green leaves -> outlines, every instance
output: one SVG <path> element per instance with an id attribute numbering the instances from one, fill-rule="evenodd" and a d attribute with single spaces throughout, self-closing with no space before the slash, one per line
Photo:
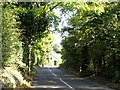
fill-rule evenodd
<path id="1" fill-rule="evenodd" d="M 5 62 L 6 63 L 8 63 L 10 61 L 13 62 L 13 60 L 11 61 L 11 58 L 12 60 L 14 56 L 14 59 L 17 59 L 16 54 L 17 56 L 17 51 L 19 50 L 21 43 L 18 38 L 19 38 L 20 34 L 20 32 L 18 28 L 17 27 L 19 22 L 15 21 L 18 19 L 17 15 L 17 11 L 14 10 L 16 9 L 12 9 L 12 5 L 8 5 L 8 6 L 5 7 L 7 8 L 3 8 L 3 19 L 2 24 L 3 22 L 2 38 L 2 45 L 3 49 L 2 47 L 3 54 L 2 52 L 3 56 L 3 60 L 6 60 L 3 62 L 3 66 L 6 66 Z"/>
<path id="2" fill-rule="evenodd" d="M 5 67 L 5 69 L 3 69 L 1 76 L 0 74 L 0 79 L 2 82 L 5 88 L 6 87 L 15 88 L 19 85 L 24 85 L 28 87 L 29 86 L 31 86 L 27 83 L 26 82 L 23 77 L 21 73 L 16 69 L 18 68 L 12 67 Z"/>
<path id="3" fill-rule="evenodd" d="M 20 23 L 19 21 L 18 23 L 18 10 L 14 4 L 13 3 L 9 4 L 8 3 L 4 3 L 3 6 L 2 15 L 3 13 L 2 20 L 2 49 L 2 74 L 0 76 L 0 80 L 2 81 L 3 85 L 3 87 L 7 87 L 14 88 L 19 85 L 23 85 L 24 83 L 24 79 L 22 75 L 20 70 L 18 69 L 22 67 L 23 69 L 26 65 L 22 62 L 22 44 L 19 37 L 20 37 L 21 33 L 19 27 L 18 27 Z"/>
<path id="4" fill-rule="evenodd" d="M 58 18 L 54 13 L 52 10 L 60 5 L 61 6 L 64 4 L 62 3 L 58 3 L 38 2 L 14 2 L 16 3 L 10 2 L 2 3 L 3 7 L 3 16 L 1 20 L 2 20 L 3 27 L 2 34 L 2 57 L 3 61 L 2 64 L 4 69 L 3 70 L 3 74 L 1 74 L 0 80 L 2 81 L 4 85 L 2 86 L 7 87 L 12 87 L 14 88 L 20 85 L 28 84 L 30 84 L 25 81 L 23 77 L 25 77 L 26 81 L 28 79 L 30 80 L 31 78 L 27 75 L 33 73 L 39 65 L 47 62 L 48 63 L 50 57 L 49 56 L 51 52 L 52 48 L 52 44 L 54 37 L 51 31 L 48 30 L 49 26 L 54 24 L 55 29 L 56 28 L 58 24 Z M 10 70 L 12 70 L 11 72 L 7 72 Z"/>
<path id="5" fill-rule="evenodd" d="M 53 32 L 47 31 L 45 32 L 44 33 L 45 36 L 42 38 L 37 39 L 34 46 L 34 52 L 37 56 L 39 59 L 37 62 L 42 62 L 38 64 L 45 64 L 45 62 L 47 62 L 49 58 L 49 55 L 51 50 L 52 44 L 54 37 L 52 33 Z M 47 32 L 47 33 L 46 34 L 46 32 Z"/>
<path id="6" fill-rule="evenodd" d="M 63 55 L 62 57 L 64 61 L 64 65 L 68 68 L 71 68 L 78 72 L 79 72 L 79 67 L 81 67 L 84 74 L 85 71 L 89 72 L 89 71 L 101 76 L 102 74 L 104 77 L 104 72 L 107 72 L 108 69 L 111 68 L 111 73 L 113 73 L 120 70 L 118 69 L 119 65 L 116 63 L 120 63 L 119 60 L 119 51 L 120 51 L 119 47 L 118 43 L 119 45 L 118 37 L 119 39 L 119 25 L 120 25 L 118 21 L 118 12 L 120 11 L 118 7 L 119 6 L 119 2 L 108 3 L 104 3 L 100 4 L 95 2 L 91 2 L 87 3 L 84 2 L 84 3 L 79 4 L 77 8 L 76 7 L 76 12 L 73 17 L 69 20 L 69 24 L 73 27 L 70 29 L 68 28 L 68 37 L 65 38 L 62 43 L 63 47 L 62 53 Z M 114 75 L 113 77 L 117 77 L 116 76 L 114 73 Z M 113 74 L 109 75 L 108 76 L 108 77 L 112 75 Z M 75 67 L 74 65 L 75 63 Z"/>

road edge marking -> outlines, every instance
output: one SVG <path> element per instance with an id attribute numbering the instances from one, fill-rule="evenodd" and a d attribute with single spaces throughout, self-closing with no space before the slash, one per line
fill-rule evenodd
<path id="1" fill-rule="evenodd" d="M 52 74 L 53 75 L 56 77 L 63 83 L 70 88 L 70 89 L 75 90 L 75 89 L 63 80 L 60 78 L 48 68 L 48 69 Z"/>

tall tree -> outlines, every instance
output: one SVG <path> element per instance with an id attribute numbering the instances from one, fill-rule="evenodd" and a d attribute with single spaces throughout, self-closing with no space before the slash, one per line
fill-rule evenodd
<path id="1" fill-rule="evenodd" d="M 82 72 L 83 71 L 89 70 L 86 72 L 91 71 L 100 76 L 113 77 L 118 78 L 116 79 L 120 78 L 119 74 L 118 76 L 119 71 L 118 70 L 115 66 L 119 67 L 118 63 L 120 63 L 118 59 L 119 55 L 119 37 L 119 26 L 120 28 L 119 19 L 119 2 L 108 3 L 104 3 L 100 4 L 95 2 L 87 2 L 89 3 L 84 3 L 78 4 L 75 6 L 73 6 L 73 9 L 76 8 L 73 15 L 69 20 L 69 23 L 70 27 L 64 28 L 64 31 L 68 31 L 68 37 L 66 37 L 63 41 L 63 58 L 65 61 L 65 65 L 69 67 L 72 67 L 73 69 L 78 71 L 80 66 L 82 68 Z M 76 65 L 75 67 L 73 66 L 76 61 L 77 61 L 78 66 Z M 111 72 L 114 74 L 109 74 L 107 73 Z M 69 63 L 69 65 L 66 64 Z M 74 68 L 76 67 L 77 69 Z M 77 51 L 77 55 L 76 53 Z"/>
<path id="2" fill-rule="evenodd" d="M 52 14 L 52 10 L 60 4 L 56 4 L 56 3 L 52 5 L 52 4 L 47 3 L 49 2 L 31 2 L 27 3 L 25 2 L 23 3 L 19 3 L 19 7 L 21 7 L 21 10 L 19 15 L 21 23 L 21 24 L 20 28 L 24 30 L 22 30 L 22 34 L 23 50 L 24 48 L 23 53 L 23 63 L 24 61 L 27 65 L 29 69 L 30 67 L 30 58 L 29 60 L 30 56 L 29 57 L 30 53 L 30 48 L 33 44 L 34 46 L 34 43 L 37 39 L 42 38 L 45 36 L 43 35 L 47 33 L 43 33 L 47 30 L 48 30 L 49 25 L 50 27 L 51 22 L 54 23 L 50 20 L 53 20 L 57 18 L 54 14 L 53 12 Z"/>

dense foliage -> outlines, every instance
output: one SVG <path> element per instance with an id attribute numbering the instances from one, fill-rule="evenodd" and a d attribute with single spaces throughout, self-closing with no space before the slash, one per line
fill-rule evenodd
<path id="1" fill-rule="evenodd" d="M 51 20 L 57 19 L 57 16 L 54 15 L 54 13 L 52 13 L 52 9 L 53 9 L 58 5 L 55 3 L 49 4 L 45 2 L 4 2 L 6 3 L 1 3 L 2 9 L 2 17 L 0 17 L 0 20 L 2 20 L 2 33 L 1 31 L 2 37 L 2 41 L 0 49 L 2 54 L 2 58 L 1 63 L 2 61 L 2 66 L 0 69 L 2 73 L 1 75 L 0 73 L 0 80 L 3 84 L 3 87 L 12 87 L 14 88 L 20 86 L 25 87 L 30 85 L 29 81 L 33 80 L 31 76 L 34 75 L 35 71 L 39 66 L 47 61 L 48 61 L 49 56 L 52 45 L 52 40 L 53 42 L 54 37 L 51 31 L 48 30 L 48 27 L 52 24 L 49 22 L 55 22 Z"/>
<path id="2" fill-rule="evenodd" d="M 2 71 L 2 75 L 1 73 L 0 78 L 4 86 L 11 87 L 16 87 L 16 85 L 26 84 L 25 83 L 26 81 L 24 80 L 20 71 L 19 70 L 20 66 L 21 67 L 25 68 L 25 64 L 22 61 L 22 50 L 21 45 L 22 47 L 22 43 L 19 39 L 20 33 L 20 29 L 19 31 L 18 27 L 20 23 L 20 22 L 17 21 L 18 17 L 17 9 L 14 5 L 6 3 L 3 3 L 2 16 L 3 14 L 2 21 L 2 65 L 1 69 L 3 69 Z"/>
<path id="3" fill-rule="evenodd" d="M 83 3 L 73 6 L 73 9 L 75 8 L 75 10 L 72 10 L 74 12 L 73 16 L 69 19 L 69 26 L 64 28 L 63 30 L 68 32 L 69 33 L 67 37 L 66 36 L 62 42 L 63 49 L 62 52 L 62 57 L 64 61 L 64 64 L 63 64 L 66 68 L 70 68 L 81 74 L 79 75 L 85 76 L 94 75 L 92 74 L 97 75 L 109 78 L 111 79 L 111 78 L 117 82 L 119 82 L 120 80 L 120 36 L 120 4 L 119 2 L 105 3 L 100 4 L 98 3 L 91 2 L 89 3 Z"/>
<path id="4" fill-rule="evenodd" d="M 64 3 L 58 2 L 59 3 L 51 2 L 6 2 L 0 4 L 2 8 L 2 17 L 0 17 L 0 21 L 2 21 L 2 27 L 1 25 L 2 33 L 0 30 L 0 35 L 3 39 L 0 38 L 0 49 L 0 63 L 2 63 L 2 67 L 0 67 L 2 74 L 0 74 L 0 80 L 3 84 L 3 87 L 12 87 L 14 88 L 20 86 L 30 86 L 29 81 L 33 78 L 31 77 L 37 68 L 38 67 L 43 64 L 49 63 L 50 58 L 51 50 L 53 50 L 58 53 L 62 52 L 59 50 L 57 45 L 52 45 L 54 37 L 52 33 L 49 29 L 49 27 L 53 27 L 57 31 L 58 20 L 60 22 L 59 18 L 54 14 L 53 9 L 58 7 L 62 13 L 67 13 L 67 14 L 71 13 L 71 17 L 68 18 L 69 26 L 64 28 L 61 33 L 67 32 L 69 35 L 62 34 L 65 35 L 62 45 L 63 46 L 62 53 L 63 63 L 64 67 L 72 69 L 77 72 L 84 76 L 95 75 L 103 76 L 109 78 L 111 78 L 117 82 L 119 82 L 120 78 L 120 50 L 119 46 L 120 42 L 120 2 L 106 3 L 100 3 L 102 4 L 91 2 L 88 3 L 82 2 L 81 3 L 75 2 Z"/>

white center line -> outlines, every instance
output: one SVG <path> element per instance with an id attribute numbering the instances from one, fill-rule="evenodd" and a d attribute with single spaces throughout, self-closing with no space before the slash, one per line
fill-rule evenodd
<path id="1" fill-rule="evenodd" d="M 76 90 L 74 88 L 64 81 L 60 78 L 48 68 L 49 71 L 62 82 L 71 89 L 74 90 Z"/>
<path id="2" fill-rule="evenodd" d="M 74 88 L 61 79 L 59 77 L 59 80 L 65 84 L 67 86 L 73 90 L 76 90 Z"/>
<path id="3" fill-rule="evenodd" d="M 57 75 L 53 73 L 52 73 L 56 78 L 57 76 Z"/>
<path id="4" fill-rule="evenodd" d="M 51 72 L 52 72 L 49 68 L 47 69 Z"/>

